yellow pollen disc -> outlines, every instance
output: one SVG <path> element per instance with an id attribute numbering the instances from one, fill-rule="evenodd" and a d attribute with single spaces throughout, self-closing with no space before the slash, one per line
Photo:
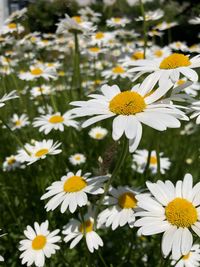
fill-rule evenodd
<path id="1" fill-rule="evenodd" d="M 155 156 L 151 156 L 150 159 L 150 164 L 155 165 L 157 164 L 157 158 Z"/>
<path id="2" fill-rule="evenodd" d="M 64 119 L 62 116 L 58 115 L 53 115 L 53 116 L 49 118 L 49 122 L 53 124 L 61 123 L 65 120 Z"/>
<path id="3" fill-rule="evenodd" d="M 96 40 L 97 39 L 101 39 L 104 38 L 104 33 L 102 32 L 97 32 L 95 35 Z"/>
<path id="4" fill-rule="evenodd" d="M 134 194 L 130 192 L 126 192 L 128 193 L 123 193 L 120 197 L 119 195 L 118 202 L 119 206 L 123 209 L 134 208 L 137 206 L 137 201 Z"/>
<path id="5" fill-rule="evenodd" d="M 113 68 L 112 71 L 113 73 L 117 74 L 121 74 L 125 73 L 124 67 L 123 69 L 121 66 L 117 66 Z"/>
<path id="6" fill-rule="evenodd" d="M 80 225 L 79 230 L 81 233 L 85 233 L 83 232 L 87 233 L 93 231 L 93 222 L 90 220 L 88 220 L 86 221 Z"/>
<path id="7" fill-rule="evenodd" d="M 169 56 L 163 59 L 161 63 L 160 64 L 160 69 L 173 69 L 181 67 L 186 67 L 191 65 L 191 63 L 188 57 L 188 56 L 183 55 L 183 54 L 174 53 Z"/>
<path id="8" fill-rule="evenodd" d="M 160 57 L 163 55 L 163 54 L 162 50 L 156 50 L 154 53 L 155 56 Z"/>
<path id="9" fill-rule="evenodd" d="M 185 84 L 187 82 L 185 80 L 181 79 L 180 80 L 179 79 L 177 83 L 179 86 Z"/>
<path id="10" fill-rule="evenodd" d="M 101 50 L 100 49 L 99 47 L 93 47 L 89 48 L 89 51 L 93 53 L 97 53 Z"/>
<path id="11" fill-rule="evenodd" d="M 145 109 L 146 105 L 146 104 L 143 97 L 139 94 L 136 92 L 126 91 L 118 94 L 110 101 L 109 106 L 110 111 L 116 114 L 127 115 L 132 115 L 141 112 Z"/>
<path id="12" fill-rule="evenodd" d="M 117 18 L 113 18 L 114 22 L 119 23 L 121 22 L 121 18 L 115 17 Z"/>
<path id="13" fill-rule="evenodd" d="M 133 53 L 131 57 L 131 59 L 135 60 L 144 59 L 144 53 L 139 51 L 134 53 Z"/>
<path id="14" fill-rule="evenodd" d="M 188 254 L 183 256 L 182 259 L 184 260 L 188 260 L 190 256 L 190 251 Z"/>
<path id="15" fill-rule="evenodd" d="M 96 133 L 95 138 L 97 139 L 101 139 L 103 136 L 103 134 L 101 133 Z"/>
<path id="16" fill-rule="evenodd" d="M 19 120 L 18 119 L 15 123 L 16 126 L 20 126 L 21 125 L 21 121 Z"/>
<path id="17" fill-rule="evenodd" d="M 42 235 L 39 235 L 35 237 L 32 242 L 32 248 L 35 250 L 40 250 L 44 248 L 47 242 L 47 241 L 46 237 Z"/>
<path id="18" fill-rule="evenodd" d="M 76 23 L 80 24 L 82 21 L 81 17 L 79 16 L 73 16 L 72 18 Z"/>
<path id="19" fill-rule="evenodd" d="M 47 40 L 43 39 L 42 42 L 42 43 L 46 43 L 45 44 L 49 42 L 49 40 Z"/>
<path id="20" fill-rule="evenodd" d="M 60 76 L 65 76 L 65 72 L 63 71 L 59 71 L 58 74 Z"/>
<path id="21" fill-rule="evenodd" d="M 178 227 L 187 227 L 187 228 L 194 224 L 197 221 L 198 217 L 196 208 L 194 207 L 192 203 L 185 199 L 181 198 L 176 198 L 168 204 L 165 209 L 165 214 L 168 221 L 169 222 L 173 225 L 177 226 Z"/>
<path id="22" fill-rule="evenodd" d="M 8 28 L 11 29 L 16 29 L 17 25 L 14 23 L 10 23 L 9 25 L 8 23 Z"/>
<path id="23" fill-rule="evenodd" d="M 78 176 L 73 176 L 71 177 L 65 181 L 63 188 L 64 191 L 69 193 L 73 192 L 77 192 L 81 190 L 87 186 L 87 183 L 82 177 Z"/>
<path id="24" fill-rule="evenodd" d="M 36 69 L 32 69 L 31 72 L 32 75 L 40 75 L 44 72 L 39 68 L 34 68 Z"/>
<path id="25" fill-rule="evenodd" d="M 7 160 L 7 163 L 10 165 L 14 164 L 16 162 L 15 158 L 11 158 Z"/>
<path id="26" fill-rule="evenodd" d="M 38 150 L 35 154 L 36 157 L 41 157 L 45 155 L 49 152 L 49 150 L 44 148 L 45 149 L 42 149 Z"/>
<path id="27" fill-rule="evenodd" d="M 80 156 L 75 156 L 75 158 L 74 156 L 75 160 L 79 161 L 81 158 Z"/>

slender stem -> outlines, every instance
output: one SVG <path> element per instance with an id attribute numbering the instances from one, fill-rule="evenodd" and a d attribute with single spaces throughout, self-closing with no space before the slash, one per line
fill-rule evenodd
<path id="1" fill-rule="evenodd" d="M 21 147 L 25 150 L 28 155 L 30 155 L 29 151 L 26 149 L 24 145 L 14 132 L 12 130 L 8 124 L 1 118 L 3 117 L 0 117 L 0 119 L 5 127 L 8 129 L 11 134 L 15 139 L 16 141 L 19 145 Z"/>
<path id="2" fill-rule="evenodd" d="M 50 98 L 51 98 L 51 102 L 55 112 L 58 112 L 58 110 L 55 98 L 53 94 L 54 93 L 51 93 Z"/>
<path id="3" fill-rule="evenodd" d="M 123 165 L 124 162 L 128 151 L 128 146 L 129 144 L 127 139 L 124 140 L 124 141 L 122 150 L 120 156 L 119 156 L 116 164 L 112 174 L 110 178 L 107 182 L 104 189 L 104 192 L 101 197 L 97 206 L 97 208 L 95 212 L 94 221 L 94 228 L 96 228 L 97 217 L 100 207 L 102 204 L 104 198 L 107 194 L 109 190 L 109 188 L 112 182 L 115 178 Z"/>
<path id="4" fill-rule="evenodd" d="M 79 97 L 81 97 L 81 81 L 80 64 L 80 53 L 79 48 L 78 33 L 76 32 L 74 32 L 75 51 L 74 52 L 74 70 L 73 81 L 75 89 L 77 89 L 78 93 L 79 93 Z"/>
<path id="5" fill-rule="evenodd" d="M 157 139 L 157 147 L 156 152 L 157 166 L 157 174 L 159 178 L 161 176 L 161 172 L 160 159 L 160 152 L 159 143 Z"/>
<path id="6" fill-rule="evenodd" d="M 101 261 L 104 266 L 104 267 L 108 267 L 108 266 L 104 260 L 99 250 L 98 253 L 98 254 Z"/>
<path id="7" fill-rule="evenodd" d="M 140 4 L 141 13 L 143 18 L 143 27 L 144 43 L 144 49 L 143 47 L 144 58 L 146 58 L 146 54 L 147 42 L 147 26 L 145 14 L 144 4 L 143 4 L 142 0 L 139 0 Z"/>

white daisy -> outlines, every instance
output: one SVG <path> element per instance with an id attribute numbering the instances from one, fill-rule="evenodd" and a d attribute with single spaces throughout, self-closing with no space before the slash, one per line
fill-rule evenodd
<path id="1" fill-rule="evenodd" d="M 83 123 L 82 127 L 86 127 L 104 119 L 115 117 L 113 121 L 113 127 L 112 136 L 114 140 L 119 140 L 124 132 L 130 143 L 130 152 L 134 152 L 140 142 L 142 134 L 142 123 L 162 132 L 168 128 L 176 128 L 180 127 L 180 123 L 179 119 L 187 120 L 188 119 L 183 112 L 178 109 L 172 104 L 156 103 L 156 101 L 162 97 L 169 89 L 171 87 L 171 83 L 167 82 L 163 85 L 162 90 L 159 89 L 155 91 L 151 92 L 152 88 L 152 84 L 148 84 L 145 80 L 141 85 L 134 86 L 131 91 L 127 91 L 121 92 L 117 85 L 109 86 L 104 84 L 101 88 L 103 95 L 94 94 L 90 95 L 92 99 L 87 101 L 80 101 L 72 102 L 71 104 L 78 107 L 70 111 L 78 117 L 94 116 Z"/>
<path id="2" fill-rule="evenodd" d="M 39 131 L 42 132 L 44 132 L 46 135 L 53 130 L 58 130 L 63 132 L 64 130 L 64 126 L 70 126 L 76 128 L 78 128 L 78 124 L 75 120 L 71 119 L 73 118 L 69 112 L 65 112 L 62 116 L 60 112 L 56 112 L 58 113 L 52 114 L 44 115 L 40 117 L 35 118 L 33 125 L 35 127 L 39 127 Z"/>
<path id="3" fill-rule="evenodd" d="M 99 140 L 100 140 L 104 139 L 108 132 L 108 130 L 104 128 L 100 127 L 96 127 L 92 128 L 89 132 L 89 136 L 94 139 Z"/>
<path id="4" fill-rule="evenodd" d="M 18 32 L 16 33 L 22 33 L 24 31 L 24 27 L 20 24 L 18 24 L 11 22 L 12 23 L 8 23 L 2 26 L 0 30 L 0 34 L 5 34 Z"/>
<path id="5" fill-rule="evenodd" d="M 56 181 L 49 187 L 47 189 L 48 192 L 44 194 L 41 198 L 42 200 L 52 197 L 47 203 L 45 207 L 47 211 L 54 210 L 61 204 L 60 212 L 63 213 L 68 209 L 73 214 L 78 207 L 86 206 L 88 199 L 87 194 L 93 194 L 91 195 L 101 194 L 104 192 L 103 188 L 103 182 L 109 178 L 106 176 L 102 176 L 87 178 L 91 175 L 88 173 L 81 175 L 81 169 L 75 174 L 71 172 L 67 173 L 67 175 L 62 177 L 60 181 Z"/>
<path id="6" fill-rule="evenodd" d="M 133 155 L 133 163 L 132 168 L 138 172 L 141 173 L 143 173 L 146 167 L 148 158 L 148 150 L 144 149 L 142 150 L 136 150 L 134 154 Z M 160 172 L 163 174 L 165 174 L 166 170 L 168 170 L 169 169 L 171 164 L 168 157 L 163 157 L 163 152 L 159 153 L 160 159 Z M 153 174 L 157 173 L 158 163 L 157 157 L 156 155 L 156 151 L 153 150 L 151 153 L 149 164 L 149 168 Z"/>
<path id="7" fill-rule="evenodd" d="M 174 265 L 176 267 L 199 267 L 200 265 L 200 245 L 196 244 L 194 245 L 193 245 L 190 251 L 187 255 L 181 257 L 181 258 L 178 262 L 174 260 L 171 261 L 171 265 Z"/>
<path id="8" fill-rule="evenodd" d="M 33 145 L 28 143 L 24 145 L 25 149 L 19 149 L 16 156 L 16 159 L 21 162 L 27 162 L 28 166 L 29 165 L 41 159 L 45 159 L 47 155 L 55 155 L 61 153 L 62 151 L 62 150 L 57 148 L 61 146 L 61 145 L 62 144 L 57 142 L 53 143 L 53 140 L 49 139 L 50 140 L 36 141 L 35 141 Z"/>
<path id="9" fill-rule="evenodd" d="M 163 17 L 164 13 L 163 10 L 159 9 L 158 10 L 152 11 L 147 11 L 145 14 L 145 21 L 157 20 Z M 140 16 L 134 20 L 138 21 L 142 21 L 144 20 L 143 16 Z"/>
<path id="10" fill-rule="evenodd" d="M 16 95 L 16 91 L 11 91 L 10 93 L 6 94 L 3 95 L 0 99 L 0 108 L 4 106 L 6 101 L 17 98 L 19 97 Z"/>
<path id="11" fill-rule="evenodd" d="M 129 79 L 133 76 L 129 73 L 128 73 L 126 68 L 122 66 L 118 65 L 117 65 L 112 68 L 113 69 L 106 70 L 102 72 L 102 76 L 106 78 L 107 79 L 111 78 L 111 79 L 115 80 L 119 77 L 122 78 L 129 78 Z"/>
<path id="12" fill-rule="evenodd" d="M 185 77 L 194 82 L 198 81 L 198 75 L 194 68 L 196 68 L 200 67 L 200 56 L 198 55 L 190 59 L 189 56 L 187 56 L 183 54 L 178 53 L 174 53 L 164 58 L 159 59 L 149 60 L 144 59 L 144 60 L 133 61 L 132 60 L 131 65 L 135 67 L 129 70 L 131 73 L 138 72 L 138 75 L 135 77 L 138 78 L 145 73 L 153 72 L 146 78 L 149 82 L 153 82 L 155 83 L 159 81 L 159 84 L 163 84 L 169 79 L 170 79 L 174 82 L 178 81 L 180 78 L 180 74 L 181 74 Z"/>
<path id="13" fill-rule="evenodd" d="M 94 230 L 94 218 L 89 215 L 85 215 L 84 218 L 84 223 L 79 220 L 75 219 L 71 219 L 69 223 L 64 227 L 64 231 L 62 232 L 65 236 L 64 240 L 66 243 L 70 241 L 72 241 L 70 245 L 70 249 L 74 248 L 80 241 L 85 235 L 85 237 L 87 246 L 90 252 L 93 253 L 95 249 L 96 250 L 103 246 L 103 242 L 101 238 Z"/>
<path id="14" fill-rule="evenodd" d="M 155 29 L 159 29 L 157 30 L 163 31 L 169 29 L 178 25 L 178 23 L 176 22 L 165 22 L 166 21 L 163 22 L 158 24 L 153 28 Z"/>
<path id="15" fill-rule="evenodd" d="M 26 114 L 23 114 L 19 116 L 20 115 L 14 114 L 13 115 L 11 119 L 12 129 L 12 130 L 19 129 L 24 127 L 30 124 L 29 120 Z"/>
<path id="16" fill-rule="evenodd" d="M 99 31 L 97 32 L 92 34 L 91 37 L 91 45 L 99 45 L 97 46 L 107 45 L 112 38 L 113 38 L 113 34 L 109 32 L 103 32 Z"/>
<path id="17" fill-rule="evenodd" d="M 5 161 L 3 163 L 3 171 L 9 171 L 14 170 L 19 167 L 20 167 L 21 164 L 18 160 L 17 162 L 16 156 L 12 155 L 10 156 L 5 158 Z"/>
<path id="18" fill-rule="evenodd" d="M 138 193 L 132 189 L 133 188 L 119 186 L 119 187 L 115 189 L 113 187 L 109 189 L 109 196 L 106 196 L 104 200 L 104 204 L 109 206 L 109 207 L 101 212 L 98 216 L 98 225 L 97 223 L 98 228 L 104 225 L 107 227 L 112 226 L 112 230 L 115 230 L 117 227 L 121 227 L 127 224 L 132 228 L 134 226 L 135 218 L 135 212 L 137 209 L 137 201 L 135 197 Z"/>
<path id="19" fill-rule="evenodd" d="M 59 229 L 55 230 L 52 232 L 48 231 L 49 224 L 48 220 L 39 225 L 36 221 L 34 224 L 34 228 L 30 227 L 32 226 L 27 226 L 26 230 L 23 232 L 27 239 L 20 241 L 20 245 L 19 250 L 23 252 L 20 256 L 20 259 L 22 259 L 22 264 L 26 264 L 28 266 L 34 264 L 38 267 L 43 267 L 45 264 L 45 257 L 50 258 L 51 256 L 52 255 L 56 253 L 56 250 L 60 249 L 60 248 L 56 243 L 60 241 L 61 237 L 57 235 L 60 231 Z"/>
<path id="20" fill-rule="evenodd" d="M 197 183 L 193 188 L 193 180 L 191 174 L 186 174 L 183 180 L 184 181 L 178 180 L 175 187 L 172 182 L 168 180 L 164 182 L 159 180 L 156 183 L 146 182 L 147 187 L 152 195 L 146 194 L 137 195 L 136 198 L 138 201 L 137 206 L 144 210 L 135 215 L 142 217 L 135 222 L 135 226 L 140 228 L 138 232 L 142 235 L 152 235 L 164 232 L 162 239 L 162 252 L 166 258 L 172 251 L 172 259 L 177 260 L 183 255 L 187 255 L 191 250 L 193 242 L 193 237 L 191 232 L 191 228 L 200 237 L 200 197 L 199 199 L 200 191 L 200 183 Z"/>
<path id="21" fill-rule="evenodd" d="M 36 79 L 43 78 L 46 80 L 53 79 L 55 79 L 57 74 L 56 73 L 55 68 L 49 67 L 44 66 L 46 65 L 39 64 L 41 65 L 31 66 L 29 71 L 25 72 L 21 72 L 19 75 L 19 78 L 22 80 L 31 81 Z"/>
<path id="22" fill-rule="evenodd" d="M 194 17 L 194 18 L 189 20 L 188 22 L 191 24 L 195 25 L 200 24 L 200 17 Z"/>
<path id="23" fill-rule="evenodd" d="M 38 86 L 32 88 L 30 92 L 33 97 L 37 97 L 43 95 L 50 95 L 51 93 L 51 87 L 46 85 L 42 85 L 38 87 Z"/>
<path id="24" fill-rule="evenodd" d="M 129 22 L 130 24 L 130 20 L 126 18 L 114 17 L 111 18 L 106 21 L 107 26 L 110 27 L 125 27 Z"/>
<path id="25" fill-rule="evenodd" d="M 79 153 L 77 153 L 75 154 L 70 156 L 69 159 L 69 160 L 71 164 L 77 166 L 75 165 L 79 165 L 82 164 L 86 162 L 86 158 L 83 154 Z"/>

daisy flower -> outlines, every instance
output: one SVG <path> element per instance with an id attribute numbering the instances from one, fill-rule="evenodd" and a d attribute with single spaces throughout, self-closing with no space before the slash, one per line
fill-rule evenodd
<path id="1" fill-rule="evenodd" d="M 138 207 L 144 210 L 135 215 L 142 217 L 135 222 L 135 226 L 140 228 L 138 233 L 145 236 L 163 233 L 162 242 L 162 251 L 165 258 L 172 252 L 172 259 L 177 260 L 183 255 L 187 255 L 191 250 L 193 242 L 193 237 L 191 231 L 192 230 L 200 237 L 200 201 L 199 197 L 200 191 L 200 183 L 197 183 L 193 188 L 193 179 L 190 174 L 186 174 L 183 181 L 179 180 L 174 187 L 172 182 L 168 180 L 164 182 L 159 180 L 155 183 L 145 182 L 151 194 L 150 196 L 148 193 L 136 196 Z"/>
<path id="2" fill-rule="evenodd" d="M 0 34 L 6 34 L 11 33 L 11 34 L 16 32 L 18 33 L 22 33 L 24 31 L 24 27 L 22 25 L 11 22 L 11 23 L 6 24 L 1 27 Z"/>
<path id="3" fill-rule="evenodd" d="M 132 168 L 138 172 L 141 173 L 143 173 L 146 167 L 148 158 L 148 150 L 144 149 L 142 150 L 137 150 L 133 155 L 133 163 Z M 168 157 L 163 157 L 163 152 L 159 153 L 160 159 L 160 172 L 163 174 L 165 174 L 166 170 L 168 170 L 169 169 L 171 164 Z M 157 174 L 158 162 L 156 154 L 156 151 L 153 150 L 151 153 L 149 164 L 149 168 L 153 174 Z"/>
<path id="4" fill-rule="evenodd" d="M 19 116 L 20 115 L 14 114 L 13 115 L 11 119 L 12 129 L 13 130 L 14 130 L 22 128 L 30 124 L 29 120 L 26 114 L 23 114 Z"/>
<path id="5" fill-rule="evenodd" d="M 60 181 L 54 182 L 51 186 L 46 189 L 48 191 L 41 197 L 41 201 L 42 200 L 52 197 L 47 203 L 45 207 L 47 211 L 54 210 L 61 204 L 60 210 L 62 214 L 68 209 L 73 214 L 78 207 L 86 206 L 88 199 L 87 194 L 91 194 L 93 195 L 100 194 L 104 193 L 103 186 L 103 182 L 109 178 L 106 176 L 102 176 L 87 178 L 92 174 L 88 173 L 83 175 L 81 170 L 75 173 L 70 172 L 66 174 L 68 175 L 62 177 Z"/>
<path id="6" fill-rule="evenodd" d="M 145 14 L 145 21 L 157 20 L 163 17 L 164 13 L 163 10 L 159 9 L 158 10 L 152 11 L 147 11 Z M 134 20 L 138 21 L 143 21 L 144 18 L 141 16 L 140 16 Z"/>
<path id="7" fill-rule="evenodd" d="M 36 66 L 31 66 L 29 71 L 25 72 L 21 72 L 19 75 L 19 78 L 22 80 L 30 81 L 41 78 L 44 78 L 45 80 L 54 79 L 56 78 L 56 73 L 55 69 L 51 67 L 47 67 L 44 65 L 41 64 Z"/>
<path id="8" fill-rule="evenodd" d="M 28 266 L 34 264 L 38 267 L 43 267 L 45 264 L 45 257 L 50 258 L 51 256 L 57 252 L 55 251 L 60 249 L 60 248 L 56 243 L 60 241 L 61 237 L 57 235 L 60 231 L 61 230 L 57 229 L 52 232 L 48 231 L 49 224 L 48 220 L 39 225 L 36 221 L 34 224 L 34 228 L 30 227 L 32 226 L 27 226 L 26 230 L 24 232 L 26 239 L 20 241 L 20 245 L 19 250 L 23 252 L 20 256 L 21 261 L 22 259 L 22 264 L 26 264 Z"/>
<path id="9" fill-rule="evenodd" d="M 177 41 L 172 43 L 168 46 L 172 49 L 178 51 L 186 52 L 189 51 L 188 47 L 185 42 Z"/>
<path id="10" fill-rule="evenodd" d="M 161 31 L 167 30 L 178 25 L 178 23 L 176 22 L 164 22 L 166 21 L 163 22 L 158 24 L 153 28 L 156 29 L 157 29 Z"/>
<path id="11" fill-rule="evenodd" d="M 171 261 L 171 265 L 172 265 L 176 267 L 199 267 L 200 263 L 200 245 L 198 244 L 194 244 L 196 245 L 193 245 L 189 253 L 181 258 L 178 262 L 174 260 Z"/>
<path id="12" fill-rule="evenodd" d="M 50 140 L 36 141 L 35 141 L 33 145 L 28 143 L 24 145 L 24 146 L 26 150 L 22 149 L 19 149 L 17 154 L 16 157 L 17 160 L 23 163 L 23 162 L 27 162 L 28 165 L 32 164 L 41 159 L 45 159 L 47 155 L 55 155 L 61 153 L 62 151 L 62 150 L 57 148 L 61 146 L 61 145 L 62 144 L 57 142 L 53 143 L 53 140 L 49 139 Z"/>
<path id="13" fill-rule="evenodd" d="M 102 94 L 95 94 L 89 95 L 93 99 L 86 101 L 76 101 L 71 103 L 73 106 L 78 106 L 70 111 L 78 117 L 93 116 L 93 117 L 85 121 L 82 125 L 83 128 L 105 119 L 115 117 L 113 121 L 113 127 L 112 136 L 114 140 L 119 140 L 124 132 L 130 143 L 129 152 L 134 152 L 137 148 L 140 142 L 142 135 L 142 123 L 162 132 L 168 128 L 180 128 L 180 119 L 188 120 L 184 113 L 178 109 L 172 104 L 157 103 L 155 102 L 163 96 L 169 89 L 171 87 L 171 83 L 167 82 L 163 85 L 162 90 L 159 89 L 155 91 L 151 92 L 153 86 L 145 81 L 140 85 L 134 86 L 131 91 L 127 91 L 121 92 L 117 85 L 109 86 L 104 84 L 101 88 Z"/>
<path id="14" fill-rule="evenodd" d="M 94 139 L 99 140 L 100 140 L 104 139 L 107 134 L 108 134 L 108 130 L 104 128 L 100 127 L 96 127 L 92 128 L 89 132 L 89 136 Z"/>
<path id="15" fill-rule="evenodd" d="M 159 81 L 159 84 L 164 83 L 169 79 L 170 79 L 174 82 L 178 81 L 180 78 L 181 73 L 184 77 L 185 77 L 194 82 L 198 81 L 198 75 L 196 71 L 193 69 L 200 67 L 200 56 L 198 55 L 190 59 L 189 56 L 183 54 L 177 53 L 172 53 L 172 54 L 164 58 L 148 60 L 147 59 L 135 61 L 131 61 L 131 65 L 136 67 L 129 70 L 132 73 L 139 72 L 138 76 L 137 74 L 137 78 L 138 78 L 145 73 L 153 72 L 147 78 L 150 84 L 150 82 L 155 83 Z"/>
<path id="16" fill-rule="evenodd" d="M 51 93 L 51 87 L 46 85 L 41 85 L 40 87 L 36 86 L 38 87 L 33 87 L 30 92 L 33 97 L 37 97 L 43 95 L 50 95 Z"/>
<path id="17" fill-rule="evenodd" d="M 86 162 L 86 158 L 83 154 L 79 153 L 77 153 L 75 154 L 70 156 L 69 159 L 69 160 L 71 164 L 77 166 L 75 165 L 79 165 L 82 164 Z"/>
<path id="18" fill-rule="evenodd" d="M 63 132 L 64 130 L 64 126 L 70 126 L 76 128 L 78 128 L 78 124 L 75 120 L 71 119 L 73 118 L 69 112 L 65 112 L 62 116 L 60 112 L 56 112 L 58 113 L 52 114 L 44 115 L 40 117 L 35 118 L 33 125 L 35 127 L 39 127 L 39 131 L 42 132 L 44 132 L 46 135 L 53 130 L 58 130 Z"/>
<path id="19" fill-rule="evenodd" d="M 75 32 L 87 34 L 90 32 L 95 30 L 95 28 L 91 22 L 87 21 L 84 20 L 83 17 L 79 16 L 70 17 L 66 14 L 65 13 L 65 18 L 60 21 L 57 25 L 58 27 L 56 32 L 58 33 L 56 34 L 60 34 L 68 32 Z"/>
<path id="20" fill-rule="evenodd" d="M 65 236 L 64 240 L 67 244 L 70 241 L 72 241 L 70 245 L 70 249 L 74 248 L 80 241 L 83 237 L 85 237 L 87 246 L 90 252 L 92 253 L 96 250 L 103 246 L 103 242 L 101 238 L 94 230 L 94 218 L 90 216 L 92 215 L 86 214 L 84 217 L 84 223 L 79 220 L 75 219 L 71 219 L 69 223 L 64 227 L 64 231 L 62 232 Z"/>
<path id="21" fill-rule="evenodd" d="M 9 171 L 14 170 L 19 167 L 20 167 L 21 163 L 18 161 L 17 160 L 15 155 L 11 155 L 11 156 L 5 158 L 5 161 L 3 163 L 3 171 Z"/>
<path id="22" fill-rule="evenodd" d="M 113 69 L 106 70 L 102 72 L 102 76 L 106 78 L 106 79 L 110 79 L 110 78 L 114 80 L 120 77 L 121 78 L 129 78 L 129 79 L 133 76 L 129 73 L 128 73 L 125 67 L 118 65 L 117 65 L 112 68 Z"/>
<path id="23" fill-rule="evenodd" d="M 4 106 L 6 101 L 17 98 L 19 97 L 16 95 L 16 91 L 15 90 L 13 91 L 9 92 L 11 93 L 5 94 L 0 98 L 0 108 Z"/>
<path id="24" fill-rule="evenodd" d="M 200 24 L 200 17 L 194 17 L 194 18 L 189 20 L 188 22 L 191 24 L 196 25 Z"/>
<path id="25" fill-rule="evenodd" d="M 100 46 L 108 44 L 111 39 L 113 38 L 113 34 L 112 34 L 109 32 L 103 32 L 99 31 L 97 32 L 92 34 L 91 37 L 91 45 L 96 45 Z"/>
<path id="26" fill-rule="evenodd" d="M 107 26 L 110 27 L 125 27 L 129 22 L 130 24 L 130 20 L 126 18 L 114 17 L 111 18 L 106 21 Z"/>
<path id="27" fill-rule="evenodd" d="M 133 190 L 132 188 L 119 186 L 119 187 L 115 189 L 113 187 L 109 189 L 109 196 L 106 196 L 104 200 L 104 204 L 109 206 L 109 207 L 101 212 L 98 216 L 98 225 L 97 223 L 98 228 L 99 228 L 104 225 L 107 227 L 112 226 L 112 230 L 114 230 L 118 227 L 121 227 L 127 224 L 132 228 L 134 226 L 135 218 L 135 212 L 137 209 L 137 202 L 136 197 L 135 197 L 138 193 Z"/>

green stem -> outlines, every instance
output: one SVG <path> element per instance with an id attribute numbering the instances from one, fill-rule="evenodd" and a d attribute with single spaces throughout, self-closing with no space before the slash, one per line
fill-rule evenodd
<path id="1" fill-rule="evenodd" d="M 116 164 L 112 174 L 110 178 L 105 185 L 104 192 L 101 197 L 97 206 L 97 207 L 94 218 L 94 228 L 96 228 L 97 217 L 100 207 L 102 204 L 104 198 L 107 194 L 109 190 L 109 188 L 111 184 L 117 175 L 121 168 L 125 160 L 128 150 L 128 148 L 129 144 L 127 139 L 124 140 L 124 141 L 122 150 L 120 156 L 119 156 Z"/>
<path id="2" fill-rule="evenodd" d="M 74 52 L 74 69 L 73 82 L 75 89 L 77 89 L 79 96 L 80 98 L 81 96 L 81 81 L 80 64 L 80 53 L 79 48 L 78 33 L 76 32 L 74 32 L 75 51 Z"/>
<path id="3" fill-rule="evenodd" d="M 146 54 L 147 42 L 147 27 L 145 13 L 144 5 L 142 1 L 143 0 L 139 0 L 140 4 L 141 13 L 143 18 L 143 27 L 144 43 L 144 49 L 143 47 L 144 58 L 146 58 Z"/>
<path id="4" fill-rule="evenodd" d="M 98 253 L 98 254 L 101 261 L 104 266 L 104 267 L 108 267 L 108 266 L 104 260 L 99 250 Z"/>
<path id="5" fill-rule="evenodd" d="M 58 112 L 58 110 L 55 98 L 53 94 L 54 93 L 51 93 L 50 98 L 51 98 L 51 102 L 55 112 Z"/>
<path id="6" fill-rule="evenodd" d="M 157 165 L 157 175 L 158 177 L 157 178 L 161 176 L 161 172 L 160 159 L 160 152 L 159 143 L 157 139 L 157 147 L 156 151 Z"/>

